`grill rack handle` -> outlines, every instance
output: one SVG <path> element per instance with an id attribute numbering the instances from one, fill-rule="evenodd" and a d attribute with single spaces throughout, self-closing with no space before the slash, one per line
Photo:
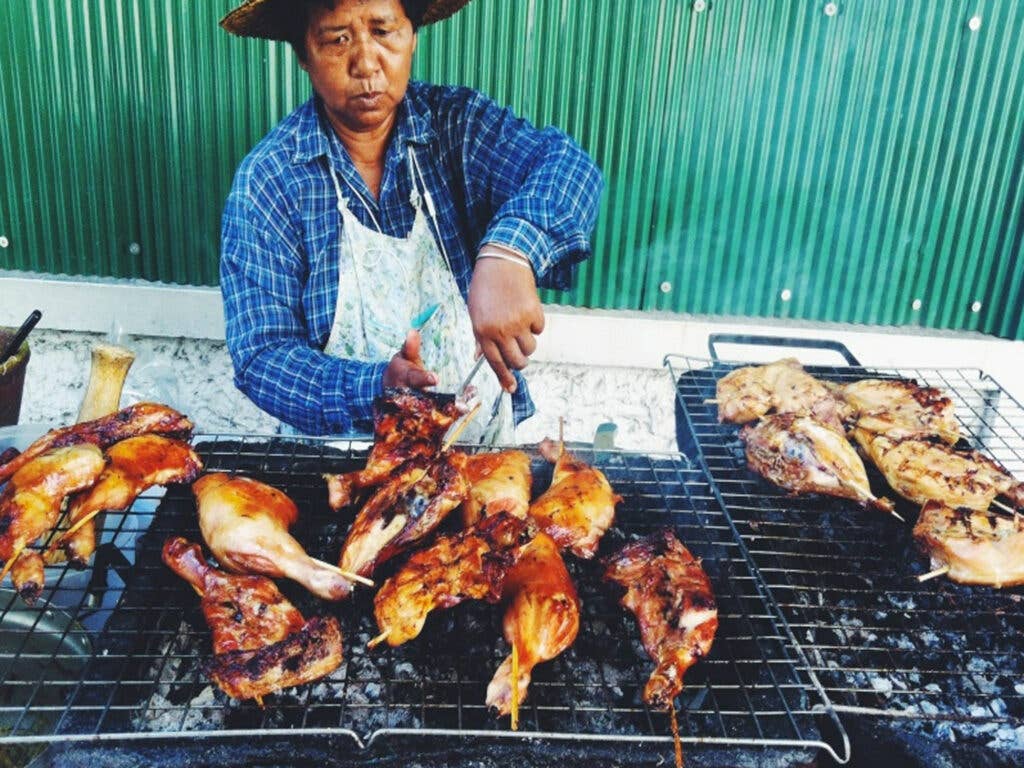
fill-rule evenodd
<path id="1" fill-rule="evenodd" d="M 850 366 L 861 367 L 861 363 L 843 343 L 834 340 L 751 335 L 745 334 L 715 333 L 708 336 L 708 348 L 711 359 L 716 362 L 720 360 L 716 348 L 716 344 L 745 344 L 755 346 L 768 346 L 813 349 L 824 349 L 833 351 L 842 356 Z"/>

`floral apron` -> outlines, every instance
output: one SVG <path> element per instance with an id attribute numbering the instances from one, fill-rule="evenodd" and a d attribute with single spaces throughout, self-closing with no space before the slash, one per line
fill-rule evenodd
<path id="1" fill-rule="evenodd" d="M 330 167 L 340 218 L 338 295 L 332 328 L 324 352 L 329 355 L 369 362 L 389 361 L 401 348 L 414 318 L 435 303 L 439 307 L 422 330 L 421 356 L 426 368 L 438 375 L 438 392 L 455 392 L 474 363 L 476 343 L 467 306 L 457 284 L 446 253 L 442 253 L 430 229 L 427 216 L 434 208 L 412 148 L 407 151 L 412 185 L 411 202 L 416 211 L 413 225 L 406 239 L 385 235 L 374 217 L 378 232 L 363 225 L 351 211 L 334 168 Z M 482 402 L 481 414 L 470 423 L 459 439 L 466 442 L 514 443 L 514 425 L 509 394 L 504 394 L 493 371 L 485 364 L 473 381 Z M 373 217 L 372 208 L 355 188 L 351 188 Z"/>

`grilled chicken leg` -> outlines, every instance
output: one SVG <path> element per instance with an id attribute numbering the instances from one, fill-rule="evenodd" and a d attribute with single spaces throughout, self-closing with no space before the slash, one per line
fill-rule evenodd
<path id="1" fill-rule="evenodd" d="M 337 510 L 351 503 L 353 492 L 357 489 L 381 485 L 392 477 L 394 471 L 413 458 L 433 459 L 439 453 L 445 433 L 462 413 L 454 396 L 403 388 L 390 388 L 374 402 L 374 444 L 364 469 L 354 472 L 327 476 L 330 506 Z"/>
<path id="2" fill-rule="evenodd" d="M 627 589 L 619 603 L 635 614 L 644 647 L 657 665 L 645 688 L 644 699 L 651 707 L 667 708 L 681 691 L 686 671 L 710 651 L 718 625 L 717 609 L 710 581 L 700 564 L 669 530 L 657 532 L 630 544 L 604 560 L 605 578 Z"/>
<path id="3" fill-rule="evenodd" d="M 481 453 L 468 456 L 465 471 L 469 486 L 469 494 L 462 506 L 463 527 L 468 527 L 478 522 L 482 514 L 494 514 L 500 511 L 508 512 L 517 517 L 525 517 L 529 506 L 531 487 L 530 459 L 523 451 L 509 450 L 495 453 Z"/>
<path id="4" fill-rule="evenodd" d="M 844 435 L 808 417 L 800 417 L 789 414 L 780 414 L 764 418 L 755 425 L 747 425 L 738 434 L 745 443 L 748 464 L 751 469 L 777 485 L 795 493 L 815 493 L 851 499 L 865 505 L 891 512 L 893 508 L 890 501 L 875 497 L 871 492 L 863 463 Z"/>
<path id="5" fill-rule="evenodd" d="M 1024 506 L 1024 483 L 1020 483 L 1003 467 L 991 459 L 975 451 L 957 451 L 945 445 L 910 439 L 897 442 L 884 435 L 878 435 L 858 428 L 853 431 L 853 437 L 880 471 L 895 491 L 908 500 L 921 504 L 933 499 L 951 507 L 986 511 L 997 495 L 1004 494 L 1017 506 Z"/>
<path id="6" fill-rule="evenodd" d="M 93 444 L 104 449 L 124 439 L 146 433 L 173 435 L 184 437 L 190 435 L 193 425 L 185 416 L 166 406 L 152 403 L 138 403 L 115 413 L 90 421 L 80 423 L 50 431 L 31 444 L 26 450 L 0 467 L 0 483 L 5 480 L 34 458 L 52 449 L 81 444 Z"/>
<path id="7" fill-rule="evenodd" d="M 449 453 L 422 467 L 422 459 L 406 463 L 387 484 L 378 489 L 356 516 L 341 552 L 340 567 L 347 572 L 369 577 L 378 566 L 432 533 L 440 524 L 466 497 L 468 486 L 462 470 L 467 456 L 461 453 Z"/>
<path id="8" fill-rule="evenodd" d="M 105 452 L 109 463 L 95 484 L 89 489 L 73 498 L 68 511 L 68 519 L 71 526 L 94 512 L 102 510 L 110 511 L 127 509 L 140 494 L 152 486 L 192 482 L 202 470 L 201 460 L 188 443 L 155 434 L 145 434 L 117 442 Z M 70 536 L 66 536 L 60 541 L 71 563 L 84 568 L 96 547 L 94 520 L 90 520 Z"/>
<path id="9" fill-rule="evenodd" d="M 601 537 L 614 521 L 615 505 L 623 499 L 615 494 L 603 473 L 564 451 L 560 443 L 545 439 L 539 447 L 544 457 L 555 464 L 550 488 L 530 505 L 528 514 L 562 549 L 567 548 L 578 557 L 589 559 L 594 556 Z"/>
<path id="10" fill-rule="evenodd" d="M 502 591 L 503 600 L 507 602 L 503 624 L 504 635 L 509 644 L 515 647 L 518 655 L 518 701 L 522 702 L 526 696 L 533 668 L 538 664 L 555 658 L 573 643 L 579 630 L 580 603 L 576 590 L 556 544 L 547 534 L 541 532 L 523 548 L 520 558 L 507 575 Z M 486 703 L 501 715 L 510 714 L 512 706 L 512 659 L 511 654 L 498 668 L 487 690 Z"/>
<path id="11" fill-rule="evenodd" d="M 13 475 L 0 494 L 0 560 L 5 563 L 56 525 L 64 497 L 92 485 L 104 469 L 105 461 L 102 451 L 93 444 L 67 446 L 45 453 L 26 463 Z"/>
<path id="12" fill-rule="evenodd" d="M 1024 584 L 1024 518 L 1010 518 L 978 511 L 956 510 L 937 501 L 927 501 L 912 532 L 921 551 L 930 556 L 932 569 L 945 566 L 949 568 L 947 575 L 951 580 L 965 584 L 987 585 L 999 588 Z"/>
<path id="13" fill-rule="evenodd" d="M 230 696 L 241 699 L 257 698 L 282 689 L 318 679 L 336 669 L 342 661 L 341 633 L 336 619 L 316 617 L 308 621 L 283 596 L 271 580 L 261 576 L 228 574 L 209 565 L 202 556 L 199 546 L 174 536 L 165 542 L 162 553 L 165 564 L 186 581 L 201 595 L 201 605 L 205 619 L 212 632 L 213 658 L 205 669 L 215 683 Z"/>
<path id="14" fill-rule="evenodd" d="M 351 584 L 330 565 L 311 558 L 287 531 L 298 519 L 298 509 L 292 500 L 281 491 L 249 478 L 213 472 L 200 478 L 191 486 L 197 501 L 200 530 L 211 551 L 222 566 L 236 573 L 256 573 L 274 577 L 286 577 L 301 584 L 312 593 L 326 600 L 341 600 L 351 592 Z"/>
<path id="15" fill-rule="evenodd" d="M 392 646 L 398 646 L 418 636 L 430 612 L 436 608 L 450 608 L 467 599 L 482 599 L 496 603 L 500 598 L 503 583 L 509 570 L 518 560 L 523 545 L 528 541 L 527 522 L 506 513 L 498 513 L 483 520 L 476 526 L 451 536 L 439 537 L 432 546 L 413 553 L 405 564 L 382 585 L 374 599 L 374 613 L 382 634 L 380 638 Z"/>
<path id="16" fill-rule="evenodd" d="M 43 558 L 37 550 L 25 550 L 16 559 L 11 570 L 12 585 L 27 605 L 33 605 L 40 595 L 45 582 L 45 575 Z"/>

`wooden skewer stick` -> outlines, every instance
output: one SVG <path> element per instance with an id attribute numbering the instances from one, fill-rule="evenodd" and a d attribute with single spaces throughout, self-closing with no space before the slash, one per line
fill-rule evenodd
<path id="1" fill-rule="evenodd" d="M 383 642 L 389 637 L 391 630 L 387 629 L 377 636 L 373 638 L 368 642 L 367 647 L 371 649 Z"/>
<path id="2" fill-rule="evenodd" d="M 890 510 L 890 514 L 900 521 L 905 523 L 906 521 L 904 517 L 903 517 L 898 513 L 894 510 Z"/>
<path id="3" fill-rule="evenodd" d="M 72 535 L 103 511 L 102 509 L 98 509 L 84 516 L 77 521 L 60 537 L 53 541 L 47 551 L 53 551 L 65 541 L 71 538 Z"/>
<path id="4" fill-rule="evenodd" d="M 684 764 L 683 760 L 681 740 L 680 738 L 676 713 L 674 702 L 671 702 L 669 706 L 670 721 L 673 737 L 675 762 L 676 768 L 683 768 Z"/>
<path id="5" fill-rule="evenodd" d="M 511 695 L 511 731 L 518 731 L 519 711 L 519 670 L 518 647 L 514 640 L 512 644 L 511 671 L 512 676 Z"/>
<path id="6" fill-rule="evenodd" d="M 264 708 L 264 703 L 263 699 L 261 695 L 258 694 L 254 696 L 254 699 L 258 706 L 262 709 Z"/>
<path id="7" fill-rule="evenodd" d="M 951 566 L 945 565 L 926 573 L 918 576 L 917 579 L 920 583 L 939 577 L 949 572 Z"/>
<path id="8" fill-rule="evenodd" d="M 442 454 L 451 448 L 451 447 L 468 425 L 473 419 L 476 413 L 480 410 L 482 403 L 478 402 L 475 406 L 462 416 L 460 422 L 451 435 L 446 438 L 441 448 Z"/>
<path id="9" fill-rule="evenodd" d="M 0 572 L 0 582 L 2 582 L 4 578 L 12 568 L 16 560 L 20 557 L 24 550 L 26 545 L 23 544 L 18 547 L 12 555 L 6 562 Z"/>
<path id="10" fill-rule="evenodd" d="M 1010 514 L 1016 515 L 1016 509 L 994 499 L 993 498 L 991 505 L 996 507 Z"/>
<path id="11" fill-rule="evenodd" d="M 706 398 L 701 401 L 705 404 L 718 404 L 719 400 L 715 398 Z"/>
<path id="12" fill-rule="evenodd" d="M 346 579 L 370 587 L 374 587 L 375 583 L 370 579 L 353 572 L 348 571 L 316 558 L 310 558 L 313 562 L 319 566 L 330 570 L 336 573 Z"/>

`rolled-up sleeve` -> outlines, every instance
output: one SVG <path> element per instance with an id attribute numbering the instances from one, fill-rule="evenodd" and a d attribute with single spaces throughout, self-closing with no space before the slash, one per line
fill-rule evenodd
<path id="1" fill-rule="evenodd" d="M 279 175 L 255 170 L 244 163 L 237 175 L 223 215 L 220 272 L 226 324 L 226 342 L 234 366 L 236 386 L 264 411 L 309 434 L 352 432 L 357 420 L 366 423 L 372 418 L 372 400 L 381 393 L 385 362 L 373 364 L 331 357 L 311 346 L 303 311 L 303 291 L 308 275 L 307 261 L 299 249 L 303 240 L 295 213 L 288 210 L 288 202 L 296 197 L 280 187 Z"/>
<path id="2" fill-rule="evenodd" d="M 468 91 L 461 153 L 464 170 L 468 204 L 472 217 L 485 216 L 489 223 L 479 245 L 494 243 L 514 249 L 530 259 L 540 286 L 565 290 L 571 287 L 573 266 L 591 255 L 590 235 L 595 225 L 603 184 L 600 170 L 584 150 L 563 132 L 553 127 L 537 128 L 479 93 Z"/>

